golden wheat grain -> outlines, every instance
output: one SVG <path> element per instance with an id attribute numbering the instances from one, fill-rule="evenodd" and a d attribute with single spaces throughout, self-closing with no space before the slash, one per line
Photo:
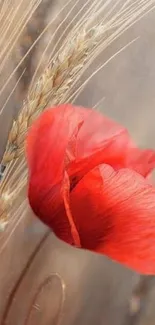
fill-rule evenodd
<path id="1" fill-rule="evenodd" d="M 100 7 L 101 2 L 94 1 L 92 6 L 83 14 L 83 19 L 76 23 L 72 30 L 64 40 L 59 50 L 55 54 L 53 51 L 53 56 L 44 72 L 37 82 L 33 83 L 28 96 L 16 121 L 14 121 L 10 132 L 6 149 L 1 163 L 7 166 L 0 188 L 1 196 L 0 201 L 1 205 L 0 218 L 1 229 L 3 229 L 8 220 L 8 214 L 10 214 L 14 200 L 19 196 L 21 191 L 25 188 L 27 180 L 27 169 L 24 154 L 24 147 L 25 137 L 29 127 L 40 113 L 49 105 L 56 105 L 75 97 L 88 80 L 86 80 L 72 95 L 72 90 L 82 74 L 101 52 L 134 23 L 154 7 L 155 1 L 137 0 L 133 3 L 129 0 L 127 0 L 122 6 L 118 0 L 113 8 L 114 12 L 110 8 L 104 16 L 105 3 L 107 6 L 112 2 L 108 0 Z M 106 65 L 105 61 L 100 68 Z M 98 69 L 93 74 L 97 73 Z"/>

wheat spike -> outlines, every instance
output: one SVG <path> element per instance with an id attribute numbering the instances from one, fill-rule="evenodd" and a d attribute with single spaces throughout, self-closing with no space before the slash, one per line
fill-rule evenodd
<path id="1" fill-rule="evenodd" d="M 90 7 L 83 14 L 83 19 L 79 20 L 64 40 L 60 48 L 54 53 L 50 59 L 47 67 L 37 82 L 32 83 L 28 96 L 24 103 L 17 119 L 13 123 L 9 136 L 6 148 L 2 161 L 2 163 L 6 168 L 0 187 L 1 194 L 0 199 L 1 206 L 0 219 L 1 229 L 4 229 L 12 212 L 12 207 L 15 200 L 26 187 L 27 179 L 27 168 L 24 153 L 25 137 L 28 129 L 39 114 L 48 106 L 62 103 L 74 98 L 87 81 L 82 85 L 72 94 L 73 89 L 80 77 L 98 55 L 103 51 L 117 38 L 145 14 L 155 7 L 155 1 L 136 0 L 133 4 L 131 0 L 126 0 L 121 6 L 118 0 L 112 10 L 109 8 L 104 15 L 105 8 L 109 6 L 112 0 L 108 0 L 101 6 L 101 1 L 90 2 Z M 102 66 L 106 66 L 104 62 Z"/>
<path id="2" fill-rule="evenodd" d="M 28 129 L 28 128 L 39 114 L 42 111 L 50 104 L 56 105 L 61 102 L 61 99 L 66 91 L 70 88 L 69 87 L 81 68 L 84 64 L 87 58 L 93 47 L 97 41 L 97 37 L 95 34 L 90 37 L 87 33 L 83 33 L 83 38 L 81 34 L 76 40 L 75 38 L 75 43 L 69 48 L 68 53 L 64 52 L 61 56 L 58 55 L 57 59 L 47 68 L 32 90 L 21 111 L 17 120 L 13 122 L 13 125 L 9 137 L 7 146 L 2 162 L 5 166 L 9 162 L 23 154 L 24 146 L 25 135 Z"/>

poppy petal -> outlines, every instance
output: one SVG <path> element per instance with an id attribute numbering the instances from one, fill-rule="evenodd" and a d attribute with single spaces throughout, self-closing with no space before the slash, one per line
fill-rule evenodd
<path id="1" fill-rule="evenodd" d="M 78 137 L 77 157 L 84 158 L 87 156 L 92 155 L 96 150 L 100 150 L 102 146 L 106 146 L 108 142 L 114 139 L 119 135 L 121 134 L 123 140 L 124 138 L 124 134 L 126 138 L 126 141 L 130 142 L 130 139 L 127 130 L 123 127 L 114 121 L 97 111 L 89 109 L 90 113 L 85 120 L 83 126 L 80 131 Z"/>
<path id="2" fill-rule="evenodd" d="M 78 156 L 78 138 L 77 136 L 76 143 L 76 153 L 77 151 L 76 159 L 69 164 L 68 170 L 69 176 L 74 175 L 74 176 L 79 174 L 83 176 L 86 173 L 92 169 L 96 166 L 102 163 L 108 164 L 112 166 L 116 169 L 123 168 L 121 167 L 126 167 L 126 165 L 129 149 L 129 138 L 127 133 L 126 130 L 121 130 L 120 128 L 120 132 L 116 134 L 111 134 L 111 138 L 107 139 L 106 138 L 104 142 L 104 133 L 103 135 L 100 144 L 100 148 L 98 148 L 92 147 L 92 154 L 89 155 L 85 157 L 82 157 Z M 79 131 L 79 134 L 83 126 L 83 124 L 81 128 Z M 85 145 L 85 143 L 83 140 L 83 145 Z"/>
<path id="3" fill-rule="evenodd" d="M 135 170 L 145 176 L 149 174 L 155 166 L 155 151 L 151 150 L 141 150 L 135 147 L 134 143 L 132 142 L 126 129 L 115 122 L 96 111 L 91 109 L 87 109 L 69 104 L 65 104 L 46 110 L 33 125 L 29 132 L 27 140 L 27 154 L 29 163 L 32 170 L 32 163 L 33 161 L 36 169 L 36 151 L 40 154 L 44 148 L 45 140 L 50 142 L 52 150 L 52 168 L 55 173 L 55 177 L 58 177 L 58 173 L 57 168 L 61 167 L 65 159 L 65 165 L 67 164 L 69 169 L 68 170 L 69 175 L 77 173 L 83 169 L 83 174 L 87 172 L 98 164 L 103 163 L 109 164 L 116 168 L 127 167 Z M 64 158 L 64 153 L 65 149 L 68 157 Z M 56 162 L 60 161 L 61 158 L 61 162 L 60 166 Z M 35 146 L 37 149 L 33 150 Z"/>
<path id="4" fill-rule="evenodd" d="M 155 190 L 142 176 L 131 170 L 127 169 L 123 169 L 116 171 L 111 167 L 107 165 L 101 165 L 95 168 L 86 175 L 82 179 L 73 190 L 70 197 L 72 215 L 79 233 L 82 247 L 96 252 L 104 254 L 115 260 L 144 274 L 155 274 Z"/>
<path id="5" fill-rule="evenodd" d="M 70 186 L 69 177 L 67 173 L 65 172 L 64 182 L 63 187 L 63 194 L 64 204 L 66 211 L 66 215 L 68 219 L 70 226 L 70 228 L 73 240 L 73 244 L 77 247 L 81 247 L 80 239 L 75 223 L 71 212 L 70 205 Z M 56 231 L 56 233 L 59 237 L 60 239 L 60 232 L 58 228 Z"/>
<path id="6" fill-rule="evenodd" d="M 83 126 L 85 120 L 90 116 L 95 118 L 96 114 L 90 110 L 85 109 L 67 104 L 47 110 L 36 120 L 31 128 L 30 128 L 27 139 L 27 152 L 29 171 L 30 184 L 29 187 L 29 195 L 32 207 L 35 201 L 35 210 L 40 214 L 41 205 L 41 201 L 45 200 L 45 198 L 49 197 L 49 192 L 54 198 L 55 211 L 59 204 L 59 200 L 61 203 L 62 199 L 60 194 L 62 187 L 65 169 L 73 164 L 73 176 L 75 176 L 75 170 L 76 164 L 73 163 L 77 159 L 78 141 L 79 134 Z M 83 168 L 82 177 L 85 173 L 84 166 L 86 167 L 86 173 L 91 167 L 90 161 L 92 161 L 93 168 L 98 162 L 102 162 L 103 154 L 96 151 L 96 155 L 93 157 L 88 157 L 85 162 L 80 161 L 79 168 L 81 172 Z M 110 151 L 114 152 L 115 147 L 120 147 L 116 144 L 115 133 L 109 132 L 114 139 L 114 144 L 110 137 L 103 135 L 101 141 L 103 145 L 105 138 L 105 145 L 108 151 L 107 155 L 110 160 Z M 115 123 L 103 118 L 101 122 L 105 122 L 105 128 L 111 125 L 111 131 Z M 119 136 L 120 128 L 116 127 L 116 139 Z M 119 153 L 122 156 L 122 141 L 123 137 L 121 133 L 121 149 Z M 97 114 L 96 122 L 100 123 L 100 121 Z M 113 150 L 110 150 L 111 146 L 114 147 Z M 101 152 L 105 149 L 101 147 Z M 49 223 L 48 215 L 46 217 Z"/>
<path id="7" fill-rule="evenodd" d="M 155 167 L 155 150 L 149 150 L 151 149 L 146 150 L 142 150 L 135 148 L 131 148 L 133 149 L 130 149 L 127 159 L 126 166 L 127 167 L 134 170 L 143 176 L 146 177 L 152 172 Z"/>
<path id="8" fill-rule="evenodd" d="M 55 232 L 59 231 L 63 240 L 70 243 L 74 243 L 70 222 L 66 217 L 66 213 L 64 205 L 64 193 L 65 171 L 65 163 L 66 149 L 69 141 L 74 140 L 74 135 L 78 129 L 78 123 L 80 124 L 84 115 L 86 114 L 85 111 L 81 115 L 76 114 L 74 121 L 70 124 L 70 113 L 72 117 L 73 109 L 72 105 L 64 105 L 58 109 L 50 109 L 44 112 L 37 120 L 30 129 L 27 138 L 27 153 L 29 172 L 29 185 L 28 194 L 31 207 L 35 214 L 45 223 L 52 228 Z"/>
<path id="9" fill-rule="evenodd" d="M 30 129 L 27 138 L 27 147 L 26 145 L 28 164 L 31 183 L 33 178 L 33 183 L 35 186 L 35 180 L 37 184 L 41 184 L 42 191 L 46 188 L 50 187 L 62 182 L 65 165 L 66 149 L 79 125 L 83 122 L 83 116 L 87 114 L 83 109 L 80 114 L 76 112 L 71 105 L 63 105 L 57 108 L 46 110 L 34 123 Z"/>

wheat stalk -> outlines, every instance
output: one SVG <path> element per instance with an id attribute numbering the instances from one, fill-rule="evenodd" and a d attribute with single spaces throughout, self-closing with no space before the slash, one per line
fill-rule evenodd
<path id="1" fill-rule="evenodd" d="M 83 73 L 101 52 L 107 48 L 111 43 L 145 14 L 154 8 L 155 1 L 136 0 L 133 4 L 131 0 L 127 0 L 124 4 L 120 6 L 120 1 L 117 1 L 112 11 L 111 7 L 104 13 L 105 8 L 111 4 L 111 0 L 107 0 L 101 7 L 101 2 L 95 0 L 83 14 L 83 19 L 81 18 L 75 25 L 72 30 L 63 41 L 61 47 L 54 53 L 50 59 L 47 67 L 37 82 L 32 83 L 28 96 L 24 103 L 17 120 L 13 121 L 2 163 L 6 168 L 0 187 L 0 204 L 1 208 L 0 215 L 0 227 L 3 231 L 7 223 L 12 212 L 12 207 L 15 200 L 25 188 L 27 181 L 27 168 L 24 155 L 24 149 L 25 137 L 28 129 L 39 114 L 49 105 L 56 105 L 74 98 L 87 81 L 82 85 L 72 95 L 72 90 Z M 87 3 L 92 3 L 88 0 Z M 102 66 L 105 66 L 105 61 Z M 89 22 L 87 21 L 89 16 Z"/>

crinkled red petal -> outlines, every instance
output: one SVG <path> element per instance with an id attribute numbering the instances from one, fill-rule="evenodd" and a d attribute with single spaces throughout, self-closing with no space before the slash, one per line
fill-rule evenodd
<path id="1" fill-rule="evenodd" d="M 144 178 L 132 170 L 124 169 L 116 171 L 111 167 L 107 165 L 101 165 L 88 173 L 78 184 L 71 193 L 71 209 L 77 229 L 79 233 L 82 247 L 96 252 L 105 254 L 117 261 L 124 264 L 129 267 L 134 269 L 141 273 L 150 274 L 155 274 L 155 188 L 148 184 Z"/>

